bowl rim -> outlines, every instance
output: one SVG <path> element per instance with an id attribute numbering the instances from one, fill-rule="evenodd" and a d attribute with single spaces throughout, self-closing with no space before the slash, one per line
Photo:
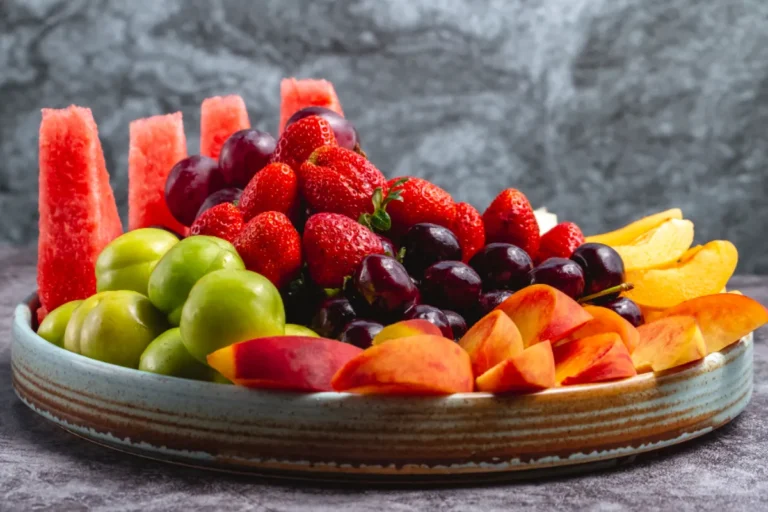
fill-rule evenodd
<path id="1" fill-rule="evenodd" d="M 722 361 L 726 354 L 752 338 L 752 333 L 718 352 L 710 353 L 703 359 L 662 372 L 648 372 L 624 379 L 599 383 L 581 384 L 550 388 L 538 392 L 521 395 L 513 393 L 496 394 L 488 392 L 476 391 L 432 396 L 378 395 L 363 395 L 347 392 L 328 391 L 320 392 L 298 392 L 250 388 L 244 387 L 156 374 L 101 361 L 72 352 L 47 341 L 38 335 L 32 328 L 33 305 L 37 299 L 36 291 L 15 307 L 13 318 L 13 330 L 21 333 L 33 344 L 34 348 L 50 355 L 63 358 L 78 366 L 84 366 L 101 373 L 112 373 L 116 376 L 128 379 L 139 377 L 146 383 L 185 385 L 224 392 L 224 385 L 232 394 L 246 392 L 258 395 L 275 397 L 282 396 L 301 396 L 315 400 L 332 401 L 371 398 L 411 402 L 422 399 L 437 399 L 460 402 L 492 399 L 496 397 L 517 396 L 571 396 L 609 390 L 615 393 L 621 393 L 620 387 L 634 387 L 640 384 L 648 384 L 666 378 L 676 378 L 688 370 L 695 370 L 699 365 L 716 364 Z M 12 335 L 14 345 L 16 336 Z"/>

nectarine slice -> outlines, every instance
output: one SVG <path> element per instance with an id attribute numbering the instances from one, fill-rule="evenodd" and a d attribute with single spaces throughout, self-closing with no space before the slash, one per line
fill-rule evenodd
<path id="1" fill-rule="evenodd" d="M 641 305 L 637 304 L 640 309 L 645 323 L 648 323 L 662 317 L 664 313 L 668 308 L 655 308 Z"/>
<path id="2" fill-rule="evenodd" d="M 639 237 L 626 245 L 614 245 L 613 247 L 622 258 L 626 271 L 658 267 L 676 262 L 691 246 L 694 236 L 694 224 L 688 220 L 670 219 Z"/>
<path id="3" fill-rule="evenodd" d="M 612 246 L 628 244 L 645 233 L 657 227 L 663 223 L 671 219 L 682 219 L 682 211 L 678 208 L 674 208 L 645 217 L 616 230 L 602 234 L 590 236 L 586 238 L 586 242 L 591 242 L 600 243 Z"/>
<path id="4" fill-rule="evenodd" d="M 691 257 L 681 263 L 664 268 L 631 271 L 626 273 L 626 281 L 634 284 L 634 288 L 624 294 L 641 306 L 659 309 L 669 308 L 687 300 L 698 297 L 717 293 L 723 288 L 734 273 L 738 260 L 738 253 L 733 244 L 727 241 L 712 241 L 699 250 Z"/>
<path id="5" fill-rule="evenodd" d="M 669 316 L 643 325 L 638 328 L 640 335 L 640 342 L 631 357 L 638 372 L 654 371 L 658 372 L 699 360 L 706 356 L 706 346 L 701 332 L 694 318 L 690 316 Z"/>
<path id="6" fill-rule="evenodd" d="M 442 332 L 437 326 L 426 320 L 422 319 L 412 319 L 397 322 L 385 327 L 374 337 L 372 344 L 377 345 L 389 340 L 420 335 L 430 335 L 441 336 Z"/>
<path id="7" fill-rule="evenodd" d="M 360 348 L 341 342 L 324 338 L 297 336 L 281 336 L 260 338 L 231 345 L 209 354 L 207 360 L 209 365 L 235 384 L 247 387 L 311 392 L 332 390 L 331 380 L 334 375 L 343 365 L 362 352 Z"/>
<path id="8" fill-rule="evenodd" d="M 524 348 L 520 332 L 512 320 L 503 311 L 495 310 L 478 321 L 460 340 L 459 344 L 468 354 L 472 363 L 473 372 L 475 376 L 481 375 L 497 364 L 522 352 Z"/>
<path id="9" fill-rule="evenodd" d="M 584 308 L 593 318 L 555 345 L 560 345 L 580 339 L 599 334 L 613 332 L 619 334 L 629 353 L 633 352 L 639 340 L 639 335 L 636 328 L 629 322 L 612 310 L 604 307 L 588 305 Z"/>
<path id="10" fill-rule="evenodd" d="M 495 393 L 512 392 L 531 392 L 549 388 L 555 386 L 555 364 L 551 343 L 544 342 L 533 345 L 522 352 L 499 363 L 485 372 L 476 379 L 477 390 Z"/>
<path id="11" fill-rule="evenodd" d="M 693 317 L 696 321 L 704 339 L 708 353 L 719 351 L 737 341 L 756 329 L 768 323 L 768 310 L 755 300 L 732 292 L 704 296 L 686 301 L 661 313 L 660 318 L 683 315 Z"/>
<path id="12" fill-rule="evenodd" d="M 474 381 L 469 355 L 452 340 L 438 336 L 424 335 L 396 339 L 370 347 L 343 366 L 331 380 L 334 390 L 365 394 L 439 395 L 473 391 Z"/>
<path id="13" fill-rule="evenodd" d="M 576 340 L 553 349 L 556 366 L 556 380 L 559 385 L 567 385 L 592 383 L 627 378 L 637 374 L 629 353 L 619 335 L 615 333 L 604 333 Z"/>
<path id="14" fill-rule="evenodd" d="M 568 296 L 556 289 L 547 285 L 539 284 L 526 287 L 512 295 L 496 308 L 509 316 L 519 330 L 526 348 L 541 341 L 548 340 L 555 342 L 567 336 L 592 318 L 579 304 Z"/>

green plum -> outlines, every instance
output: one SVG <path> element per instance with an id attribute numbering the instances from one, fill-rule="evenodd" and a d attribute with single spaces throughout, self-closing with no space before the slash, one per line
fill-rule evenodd
<path id="1" fill-rule="evenodd" d="M 309 328 L 305 326 L 296 324 L 285 324 L 285 336 L 294 336 L 317 337 L 321 337 L 316 332 Z"/>
<path id="2" fill-rule="evenodd" d="M 181 241 L 169 250 L 157 264 L 149 279 L 148 296 L 154 305 L 166 314 L 171 325 L 179 326 L 181 313 L 190 291 L 197 281 L 205 275 L 214 271 L 224 269 L 245 269 L 244 263 L 231 243 L 215 237 L 205 236 L 192 236 Z"/>
<path id="3" fill-rule="evenodd" d="M 139 366 L 139 370 L 170 376 L 197 380 L 214 381 L 220 374 L 211 368 L 192 357 L 184 346 L 179 328 L 172 328 L 162 334 L 150 343 L 141 355 Z"/>
<path id="4" fill-rule="evenodd" d="M 97 259 L 96 266 L 97 291 L 120 290 L 131 290 L 147 296 L 149 278 L 154 268 L 165 253 L 179 242 L 178 238 L 168 231 L 152 228 L 146 228 L 128 232 L 115 239 L 106 246 Z"/>
<path id="5" fill-rule="evenodd" d="M 101 292 L 87 299 L 74 311 L 65 332 L 64 345 L 66 349 L 94 359 L 130 368 L 138 368 L 141 355 L 149 344 L 158 336 L 168 328 L 167 321 L 162 313 L 155 308 L 148 298 L 136 292 L 123 290 Z"/>
<path id="6" fill-rule="evenodd" d="M 60 347 L 64 347 L 64 337 L 67 325 L 74 311 L 84 301 L 80 300 L 76 300 L 64 304 L 55 309 L 47 315 L 38 328 L 37 334 L 51 343 Z"/>
<path id="7" fill-rule="evenodd" d="M 285 312 L 280 294 L 273 284 L 264 276 L 247 270 L 234 270 L 228 269 L 213 272 L 200 279 L 191 290 L 181 316 L 181 333 L 184 344 L 190 353 L 200 361 L 207 364 L 206 356 L 214 351 L 237 342 L 263 337 L 285 335 Z"/>

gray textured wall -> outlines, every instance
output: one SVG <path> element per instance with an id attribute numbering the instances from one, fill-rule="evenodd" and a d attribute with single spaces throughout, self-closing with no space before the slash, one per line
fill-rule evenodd
<path id="1" fill-rule="evenodd" d="M 35 239 L 37 132 L 41 106 L 90 105 L 98 121 L 120 207 L 125 214 L 128 124 L 133 118 L 182 109 L 192 151 L 198 147 L 199 102 L 208 95 L 237 92 L 245 97 L 254 126 L 276 130 L 281 76 L 326 77 L 335 83 L 348 116 L 358 124 L 368 155 L 389 176 L 410 173 L 433 179 L 459 198 L 484 208 L 501 187 L 521 187 L 535 205 L 545 204 L 564 218 L 579 222 L 587 233 L 614 227 L 640 215 L 679 204 L 696 225 L 698 242 L 720 237 L 734 240 L 742 252 L 741 271 L 768 272 L 768 204 L 763 198 L 768 190 L 766 127 L 768 123 L 768 3 L 763 0 L 509 0 L 204 1 L 138 0 L 128 1 L 0 0 L 0 240 L 21 244 Z"/>

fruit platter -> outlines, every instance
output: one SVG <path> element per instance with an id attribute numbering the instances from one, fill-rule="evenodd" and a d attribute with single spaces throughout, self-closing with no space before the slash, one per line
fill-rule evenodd
<path id="1" fill-rule="evenodd" d="M 219 469 L 304 477 L 423 480 L 505 475 L 585 464 L 611 463 L 698 437 L 731 421 L 748 405 L 752 390 L 752 332 L 768 322 L 767 308 L 727 286 L 737 266 L 738 250 L 725 239 L 694 245 L 694 225 L 677 207 L 643 217 L 614 231 L 586 236 L 577 224 L 531 204 L 522 191 L 507 187 L 483 211 L 455 199 L 437 184 L 415 176 L 387 176 L 367 157 L 360 137 L 329 81 L 289 78 L 282 81 L 278 136 L 252 128 L 244 100 L 236 95 L 207 98 L 201 105 L 200 155 L 189 155 L 181 112 L 139 119 L 130 124 L 128 226 L 121 224 L 94 117 L 88 108 L 43 109 L 39 135 L 39 212 L 38 290 L 17 307 L 13 324 L 12 375 L 17 396 L 41 416 L 82 437 L 113 448 L 164 460 Z"/>

